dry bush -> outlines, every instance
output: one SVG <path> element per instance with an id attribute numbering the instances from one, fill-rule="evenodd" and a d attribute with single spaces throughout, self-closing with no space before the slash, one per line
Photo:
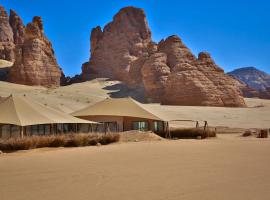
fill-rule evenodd
<path id="1" fill-rule="evenodd" d="M 252 131 L 250 130 L 246 130 L 242 135 L 242 137 L 248 137 L 253 135 Z"/>
<path id="2" fill-rule="evenodd" d="M 103 137 L 99 138 L 99 143 L 103 145 L 107 145 L 108 144 L 113 143 L 120 140 L 120 134 L 107 134 L 106 137 Z"/>
<path id="3" fill-rule="evenodd" d="M 257 136 L 257 138 L 268 138 L 268 130 L 266 129 L 261 129 L 263 130 L 259 130 L 259 132 Z"/>
<path id="4" fill-rule="evenodd" d="M 118 142 L 120 139 L 120 134 L 116 133 L 112 134 L 70 134 L 62 135 L 40 136 L 36 136 L 20 138 L 13 138 L 3 141 L 5 140 L 0 140 L 0 150 L 4 152 L 10 152 L 20 150 L 25 150 L 37 148 L 52 147 L 70 147 L 91 146 L 96 145 L 99 143 L 103 145 L 106 145 L 112 143 Z"/>
<path id="5" fill-rule="evenodd" d="M 208 129 L 205 130 L 197 128 L 184 128 L 186 129 L 180 128 L 182 129 L 172 129 L 170 132 L 172 138 L 194 138 L 201 137 L 203 139 L 209 137 L 216 137 L 216 132 L 212 130 Z"/>

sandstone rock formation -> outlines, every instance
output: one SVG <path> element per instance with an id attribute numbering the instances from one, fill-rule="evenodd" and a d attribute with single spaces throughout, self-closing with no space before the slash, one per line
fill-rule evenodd
<path id="1" fill-rule="evenodd" d="M 5 7 L 0 6 L 0 59 L 1 59 L 14 62 L 14 52 L 15 44 L 14 46 L 13 33 L 12 28 L 10 27 L 8 14 L 4 8 Z"/>
<path id="2" fill-rule="evenodd" d="M 145 62 L 142 69 L 142 73 L 146 96 L 152 101 L 172 105 L 189 105 L 212 106 L 227 106 L 231 107 L 240 106 L 245 106 L 244 100 L 240 95 L 240 91 L 236 86 L 234 80 L 229 76 L 225 74 L 223 70 L 216 65 L 208 53 L 204 52 L 199 54 L 197 59 L 184 44 L 178 36 L 170 36 L 165 41 L 161 41 L 158 46 L 158 51 L 152 55 Z"/>
<path id="3" fill-rule="evenodd" d="M 130 64 L 138 58 L 148 54 L 148 46 L 152 43 L 151 38 L 151 33 L 147 23 L 145 14 L 143 10 L 132 7 L 127 7 L 122 9 L 114 16 L 113 21 L 106 25 L 102 31 L 99 26 L 93 29 L 91 35 L 91 56 L 90 61 L 84 64 L 82 68 L 84 79 L 88 80 L 97 77 L 106 77 L 114 79 L 123 80 L 127 81 L 130 67 Z"/>
<path id="4" fill-rule="evenodd" d="M 15 40 L 20 45 L 16 45 L 15 58 L 15 62 L 13 66 L 10 71 L 9 75 L 10 81 L 15 83 L 29 85 L 37 85 L 49 87 L 60 86 L 61 70 L 58 65 L 54 55 L 54 51 L 50 42 L 44 34 L 43 25 L 42 21 L 40 17 L 34 17 L 32 22 L 27 25 L 24 32 L 19 19 L 13 14 L 16 19 L 13 27 L 15 31 Z"/>
<path id="5" fill-rule="evenodd" d="M 200 53 L 198 57 L 194 56 L 188 48 L 183 43 L 179 37 L 175 36 L 171 36 L 157 44 L 152 41 L 150 29 L 147 24 L 146 17 L 142 9 L 131 7 L 121 9 L 116 15 L 111 23 L 107 24 L 103 30 L 99 26 L 92 30 L 91 37 L 91 54 L 90 61 L 84 64 L 82 68 L 82 76 L 84 80 L 99 77 L 106 77 L 123 81 L 132 89 L 144 88 L 145 98 L 150 102 L 155 102 L 173 105 L 187 105 L 243 107 L 245 103 L 242 97 L 236 80 L 225 74 L 223 70 L 216 65 L 208 53 Z"/>
<path id="6" fill-rule="evenodd" d="M 14 10 L 10 10 L 9 23 L 12 29 L 13 33 L 13 40 L 15 45 L 22 45 L 24 41 L 24 38 L 25 28 L 22 20 L 17 14 Z"/>

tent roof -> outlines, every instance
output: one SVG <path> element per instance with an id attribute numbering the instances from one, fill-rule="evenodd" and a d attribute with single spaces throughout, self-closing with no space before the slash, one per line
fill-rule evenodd
<path id="1" fill-rule="evenodd" d="M 138 102 L 131 98 L 120 98 L 118 99 L 108 98 L 104 100 L 93 105 L 87 107 L 71 114 L 74 116 L 80 117 L 87 116 L 118 116 L 133 117 L 149 119 L 164 121 L 163 119 L 157 116 L 150 111 L 145 108 L 144 105 Z"/>
<path id="2" fill-rule="evenodd" d="M 25 126 L 41 124 L 47 124 L 68 123 L 97 123 L 89 121 L 80 119 L 54 109 L 36 102 L 33 100 L 26 97 L 22 97 L 11 95 L 4 100 L 0 102 L 0 124 L 9 124 L 21 126 Z"/>

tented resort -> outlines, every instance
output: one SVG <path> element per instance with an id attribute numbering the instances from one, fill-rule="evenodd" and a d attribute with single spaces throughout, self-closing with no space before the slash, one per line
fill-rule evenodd
<path id="1" fill-rule="evenodd" d="M 170 137 L 170 122 L 191 123 L 193 128 L 200 128 L 200 127 L 199 121 L 195 120 L 185 119 L 171 119 L 152 109 L 147 108 L 144 104 L 138 102 L 132 98 L 128 97 L 129 98 L 108 98 L 95 104 L 82 109 L 71 114 L 81 119 L 95 121 L 104 124 L 106 130 L 120 132 L 133 130 L 146 131 L 151 131 L 159 135 L 162 135 L 166 137 Z M 204 124 L 201 128 L 206 129 L 208 125 L 207 121 L 200 122 Z"/>
<path id="2" fill-rule="evenodd" d="M 155 133 L 166 137 L 170 137 L 170 130 L 169 123 L 171 120 L 146 108 L 144 104 L 138 102 L 131 98 L 121 98 L 117 99 L 109 98 L 72 113 L 71 115 L 54 109 L 46 105 L 41 104 L 26 96 L 27 95 L 19 96 L 10 95 L 9 97 L 3 98 L 0 102 L 0 139 L 6 139 L 16 137 L 50 135 L 72 133 L 108 133 L 121 132 L 134 130 L 141 131 L 151 131 Z M 199 127 L 199 122 L 191 120 L 176 120 L 175 121 L 187 121 L 195 123 L 197 128 Z M 204 129 L 208 123 L 205 121 Z"/>
<path id="3" fill-rule="evenodd" d="M 76 132 L 80 132 L 85 131 L 89 127 L 97 127 L 99 124 L 95 122 L 80 119 L 56 110 L 49 107 L 41 104 L 25 96 L 16 96 L 12 95 L 0 101 L 0 139 L 7 139 L 13 137 L 20 137 L 38 135 L 45 135 Z"/>
<path id="4" fill-rule="evenodd" d="M 108 130 L 112 131 L 121 132 L 125 131 L 134 130 L 146 131 L 150 130 L 154 132 L 163 132 L 166 128 L 166 124 L 165 120 L 158 116 L 157 116 L 150 111 L 145 109 L 142 104 L 138 102 L 131 98 L 123 98 L 117 99 L 107 98 L 107 99 L 85 108 L 76 112 L 72 113 L 72 115 L 80 118 L 86 120 L 90 120 L 98 122 L 103 123 Z"/>

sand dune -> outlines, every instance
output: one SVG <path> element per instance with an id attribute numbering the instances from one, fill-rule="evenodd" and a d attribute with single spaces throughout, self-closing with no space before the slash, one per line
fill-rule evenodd
<path id="1" fill-rule="evenodd" d="M 7 96 L 11 94 L 25 94 L 46 105 L 48 105 L 62 111 L 69 113 L 104 99 L 111 95 L 114 96 L 128 96 L 130 92 L 125 89 L 122 89 L 121 83 L 117 81 L 106 81 L 104 78 L 91 81 L 72 85 L 53 89 L 48 89 L 41 87 L 33 87 L 14 84 L 4 82 L 0 82 L 0 96 Z M 234 128 L 270 128 L 270 100 L 252 99 L 245 99 L 245 100 L 249 108 L 228 108 L 206 107 L 180 106 L 162 106 L 155 104 L 146 105 L 146 108 L 169 120 L 180 119 L 185 119 L 198 120 L 202 121 L 207 120 L 210 126 L 222 126 Z M 195 125 L 190 123 L 187 124 L 179 123 L 176 125 L 193 126 Z"/>
<path id="2" fill-rule="evenodd" d="M 255 199 L 266 200 L 270 199 L 270 180 L 269 165 L 270 139 L 240 138 L 235 135 L 221 135 L 218 139 L 200 140 L 161 141 L 117 144 L 108 146 L 50 150 L 37 150 L 0 156 L 0 189 L 1 199 L 24 200 L 44 199 L 57 200 L 61 199 L 72 200 L 98 199 L 141 200 L 180 200 L 209 200 L 213 199 L 226 200 Z"/>
<path id="3" fill-rule="evenodd" d="M 176 200 L 180 199 L 187 200 L 199 199 L 206 200 L 214 199 L 225 200 L 254 199 L 269 200 L 270 175 L 269 170 L 270 139 L 242 138 L 235 134 L 226 135 L 218 135 L 218 139 L 200 140 L 184 140 L 170 141 L 166 140 L 124 143 L 99 147 L 74 148 L 66 149 L 39 149 L 31 151 L 0 155 L 0 199 L 7 200 L 56 199 L 77 200 L 91 199 L 96 200 L 100 199 L 159 200 Z M 117 81 L 94 80 L 92 81 L 53 89 L 18 85 L 4 82 L 0 82 L 0 96 L 7 96 L 11 94 L 25 94 L 43 103 L 68 113 L 79 109 L 108 97 L 112 93 L 120 96 L 129 95 L 126 90 L 122 90 Z M 157 104 L 144 105 L 146 108 L 168 120 L 179 119 L 208 120 L 210 126 L 225 126 L 235 128 L 270 128 L 270 100 L 246 99 L 249 108 L 223 108 L 205 107 L 161 106 Z"/>

